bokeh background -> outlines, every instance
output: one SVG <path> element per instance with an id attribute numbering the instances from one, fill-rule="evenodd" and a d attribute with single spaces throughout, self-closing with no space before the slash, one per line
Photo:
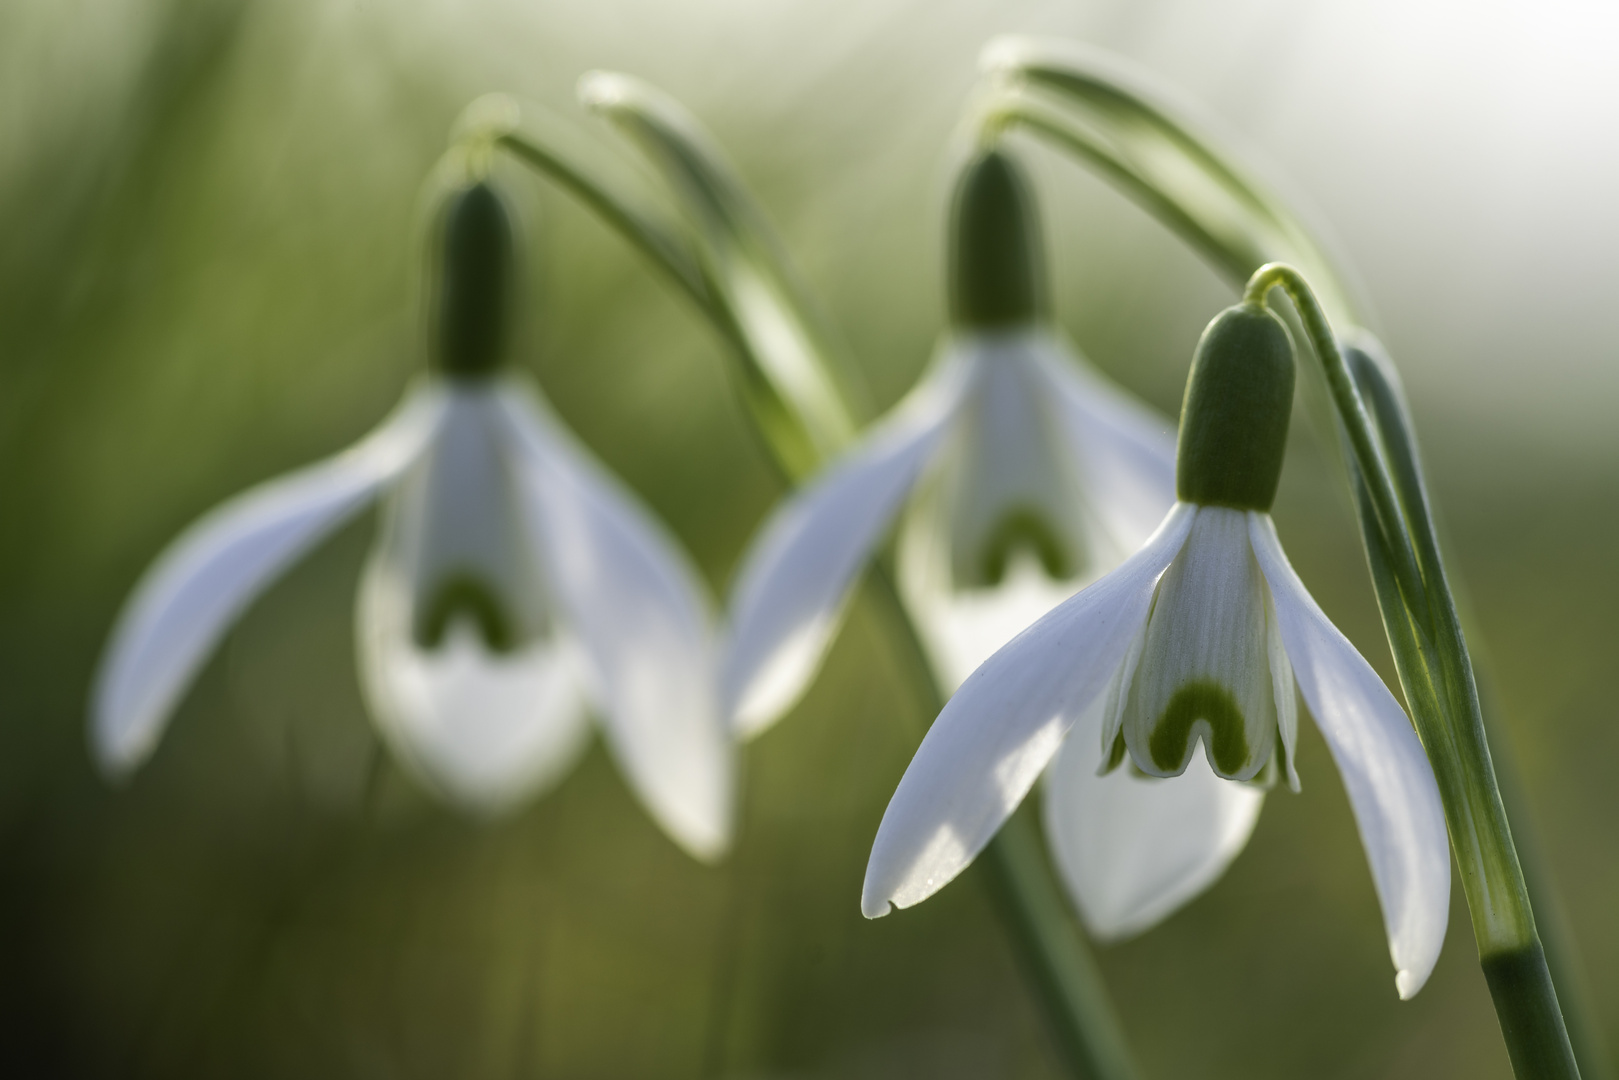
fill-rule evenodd
<path id="1" fill-rule="evenodd" d="M 381 417 L 422 362 L 413 298 L 420 186 L 461 106 L 485 90 L 514 90 L 577 120 L 572 83 L 597 66 L 634 72 L 677 95 L 712 127 L 763 200 L 858 360 L 872 411 L 895 401 L 923 365 L 940 326 L 947 148 L 986 36 L 1010 30 L 1071 36 L 1115 49 L 1176 85 L 1326 222 L 1361 275 L 1409 385 L 1453 552 L 1488 664 L 1524 816 L 1578 941 L 1598 1025 L 1619 1045 L 1619 717 L 1612 689 L 1619 636 L 1618 306 L 1619 14 L 1599 3 L 1016 0 L 11 0 L 0 7 L 0 1069 L 12 1077 L 1057 1077 L 1040 1017 L 972 872 L 920 908 L 868 923 L 856 905 L 868 845 L 921 722 L 874 619 L 858 605 L 818 685 L 793 715 L 747 750 L 742 842 L 723 867 L 697 867 L 652 827 L 599 745 L 558 791 L 507 819 L 474 821 L 434 804 L 378 752 L 353 676 L 351 606 L 372 520 L 347 528 L 253 606 L 196 683 L 152 763 L 119 791 L 93 775 L 83 737 L 87 685 L 108 625 L 140 570 L 179 528 L 229 492 L 346 445 Z M 1413 1003 L 1397 1002 L 1374 895 L 1343 792 L 1319 736 L 1305 727 L 1301 795 L 1273 794 L 1252 843 L 1219 885 L 1157 929 L 1100 955 L 1146 1077 L 1508 1077 L 1459 890 L 1434 979 Z M 750 531 L 782 489 L 738 410 L 718 341 L 635 257 L 569 199 L 514 166 L 501 175 L 530 226 L 523 356 L 568 424 L 668 520 L 721 596 Z M 1196 334 L 1232 294 L 1197 259 L 1124 200 L 1065 161 L 1025 145 L 1045 200 L 1063 322 L 1098 366 L 1172 416 Z M 1275 516 L 1302 578 L 1382 672 L 1391 674 L 1347 500 L 1326 442 L 1298 424 Z"/>

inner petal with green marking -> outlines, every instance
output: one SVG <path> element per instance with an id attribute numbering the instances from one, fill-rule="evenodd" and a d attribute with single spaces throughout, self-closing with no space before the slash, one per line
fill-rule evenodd
<path id="1" fill-rule="evenodd" d="M 388 547 L 410 587 L 410 638 L 420 650 L 438 650 L 458 623 L 470 627 L 490 653 L 508 654 L 548 632 L 550 622 L 543 607 L 545 590 L 516 496 L 515 483 L 489 393 L 476 388 L 457 391 L 437 442 L 401 485 Z"/>
<path id="2" fill-rule="evenodd" d="M 1066 580 L 1081 575 L 1089 561 L 1085 543 L 1083 491 L 1074 462 L 1066 452 L 1051 401 L 1046 400 L 1021 336 L 1013 333 L 979 335 L 967 345 L 974 353 L 974 386 L 959 420 L 942 493 L 949 522 L 952 575 L 956 588 L 988 588 L 1000 585 L 1011 565 L 1021 557 L 1031 557 L 1052 580 Z"/>
<path id="3" fill-rule="evenodd" d="M 1267 587 L 1251 550 L 1246 512 L 1220 507 L 1200 507 L 1185 545 L 1162 579 L 1147 626 L 1140 658 L 1124 698 L 1121 733 L 1133 761 L 1150 776 L 1176 776 L 1185 770 L 1199 744 L 1216 774 L 1234 780 L 1252 780 L 1271 762 L 1278 738 L 1277 680 L 1272 679 Z M 1291 694 L 1291 679 L 1280 680 Z"/>

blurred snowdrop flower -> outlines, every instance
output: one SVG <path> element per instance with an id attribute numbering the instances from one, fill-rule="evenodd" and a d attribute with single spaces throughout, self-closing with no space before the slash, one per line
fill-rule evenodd
<path id="1" fill-rule="evenodd" d="M 1012 160 L 992 150 L 969 161 L 958 182 L 952 219 L 950 301 L 953 329 L 930 371 L 901 404 L 842 459 L 780 508 L 759 535 L 738 578 L 723 679 L 728 711 L 744 736 L 762 732 L 799 698 L 822 660 L 859 574 L 907 500 L 898 546 L 898 583 L 940 679 L 953 688 L 1006 641 L 1142 545 L 1175 500 L 1174 442 L 1168 424 L 1090 370 L 1051 325 L 1036 210 L 1028 187 Z M 1223 783 L 1200 761 L 1173 783 L 1122 770 L 1099 777 L 1100 712 L 1083 718 L 1088 730 L 1053 765 L 1044 791 L 1047 834 L 1066 883 L 1092 933 L 1112 939 L 1140 931 L 1163 918 L 1215 880 L 1245 844 L 1264 796 L 1258 787 Z"/>
<path id="2" fill-rule="evenodd" d="M 441 208 L 435 336 L 437 367 L 378 429 L 331 459 L 256 487 L 211 512 L 175 541 L 140 582 L 117 622 L 93 692 L 92 742 L 105 772 L 126 775 L 150 754 L 180 697 L 227 627 L 280 572 L 368 504 L 383 499 L 382 532 L 361 581 L 356 620 L 361 681 L 371 711 L 387 743 L 414 774 L 444 796 L 476 810 L 499 811 L 548 788 L 564 775 L 589 741 L 591 711 L 599 716 L 616 758 L 653 817 L 685 849 L 702 860 L 719 856 L 729 844 L 733 787 L 732 739 L 718 709 L 710 614 L 699 579 L 681 551 L 644 509 L 577 444 L 529 383 L 503 368 L 515 254 L 510 215 L 487 182 L 458 183 Z"/>
<path id="3" fill-rule="evenodd" d="M 1177 467 L 1178 501 L 1143 547 L 1116 570 L 1065 602 L 995 654 L 963 684 L 932 726 L 885 811 L 868 866 L 861 906 L 870 918 L 922 901 L 957 875 L 993 835 L 1054 757 L 1060 773 L 1077 740 L 1083 758 L 1115 769 L 1127 757 L 1144 774 L 1170 778 L 1203 766 L 1226 783 L 1284 774 L 1295 788 L 1296 680 L 1344 778 L 1381 902 L 1401 998 L 1417 993 L 1437 960 L 1448 917 L 1449 853 L 1438 789 L 1427 759 L 1401 707 L 1363 658 L 1322 613 L 1288 564 L 1269 515 L 1280 472 L 1293 391 L 1293 350 L 1284 325 L 1261 306 L 1243 305 L 1221 314 L 1200 340 L 1183 405 Z M 1176 828 L 1199 833 L 1206 823 L 1161 821 L 1163 842 L 1175 843 Z"/>

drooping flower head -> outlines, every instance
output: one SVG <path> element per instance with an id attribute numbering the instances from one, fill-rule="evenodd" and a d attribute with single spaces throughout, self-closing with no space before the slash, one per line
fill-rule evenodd
<path id="1" fill-rule="evenodd" d="M 106 772 L 126 774 L 150 755 L 177 701 L 230 623 L 290 564 L 379 496 L 384 500 L 379 541 L 363 573 L 356 614 L 359 667 L 367 704 L 385 740 L 413 774 L 438 793 L 474 809 L 499 811 L 559 781 L 587 743 L 593 712 L 632 786 L 667 833 L 695 856 L 714 858 L 729 844 L 733 779 L 730 737 L 718 710 L 708 608 L 699 579 L 676 545 L 642 507 L 575 442 L 527 380 L 508 369 L 516 255 L 512 216 L 488 180 L 472 175 L 454 183 L 439 205 L 428 337 L 432 370 L 379 429 L 331 459 L 253 488 L 208 514 L 173 543 L 146 574 L 121 615 L 99 672 L 93 704 L 92 743 Z"/>
<path id="2" fill-rule="evenodd" d="M 1168 423 L 1115 388 L 1078 357 L 1054 323 L 1037 209 L 1031 187 L 1011 157 L 993 149 L 969 159 L 959 172 L 949 218 L 949 328 L 930 371 L 912 392 L 841 459 L 777 509 L 751 548 L 735 587 L 724 683 L 729 711 L 743 734 L 762 732 L 793 704 L 816 672 L 858 576 L 905 503 L 898 541 L 898 583 L 941 685 L 952 689 L 1006 641 L 1140 547 L 1175 501 L 1175 447 Z M 1052 765 L 1045 802 L 1046 830 L 1065 881 L 1093 933 L 1114 938 L 1145 929 L 1207 886 L 1241 849 L 1253 827 L 1264 793 L 1255 786 L 1224 784 L 1200 761 L 1174 783 L 1148 779 L 1129 769 L 1099 777 L 1100 707 L 1080 720 L 1086 732 Z"/>
<path id="3" fill-rule="evenodd" d="M 1414 995 L 1433 970 L 1448 918 L 1449 854 L 1438 792 L 1430 766 L 1402 709 L 1363 658 L 1322 613 L 1287 562 L 1269 515 L 1280 473 L 1293 391 L 1293 350 L 1284 325 L 1262 306 L 1243 304 L 1220 315 L 1200 339 L 1187 385 L 1177 453 L 1177 501 L 1150 540 L 1119 568 L 1065 602 L 1001 649 L 966 680 L 933 725 L 891 800 L 874 843 L 861 905 L 869 917 L 921 901 L 952 879 L 978 853 L 1052 760 L 1078 738 L 1101 738 L 1092 751 L 1114 768 L 1126 760 L 1147 776 L 1178 777 L 1201 764 L 1233 787 L 1273 771 L 1295 784 L 1296 684 L 1336 760 L 1351 800 L 1384 914 L 1401 997 Z M 1198 833 L 1202 821 L 1160 822 L 1171 843 L 1177 828 Z M 1085 716 L 1101 720 L 1090 732 L 1078 726 Z"/>

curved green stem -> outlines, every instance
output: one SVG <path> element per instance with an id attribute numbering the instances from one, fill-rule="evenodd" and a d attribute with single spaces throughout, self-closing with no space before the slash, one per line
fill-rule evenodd
<path id="1" fill-rule="evenodd" d="M 632 205 L 600 179 L 592 176 L 576 163 L 552 148 L 517 131 L 507 131 L 495 137 L 495 144 L 509 152 L 519 160 L 548 176 L 578 198 L 604 222 L 614 229 L 674 284 L 705 314 L 713 314 L 715 304 L 693 253 L 672 229 L 655 221 L 649 213 Z"/>
<path id="2" fill-rule="evenodd" d="M 1223 273 L 1245 278 L 1254 267 L 1266 261 L 1258 247 L 1217 232 L 1209 221 L 1189 211 L 1182 201 L 1165 192 L 1121 155 L 1115 147 L 1074 123 L 1060 113 L 1022 95 L 1008 94 L 993 104 L 982 119 L 985 138 L 992 138 L 1001 131 L 1023 128 L 1050 141 L 1074 155 L 1188 243 Z"/>
<path id="3" fill-rule="evenodd" d="M 1437 780 L 1483 966 L 1516 1075 L 1525 1078 L 1577 1078 L 1579 1073 L 1535 923 L 1527 888 L 1496 779 L 1466 641 L 1441 558 L 1407 418 L 1391 381 L 1363 352 L 1352 371 L 1307 282 L 1295 268 L 1273 263 L 1255 272 L 1245 291 L 1245 301 L 1262 304 L 1272 287 L 1282 287 L 1294 303 L 1327 376 L 1352 461 L 1356 492 L 1373 576 L 1402 684 Z M 1372 408 L 1361 398 L 1364 386 Z"/>
<path id="4" fill-rule="evenodd" d="M 1368 489 L 1384 535 L 1389 538 L 1394 571 L 1404 597 L 1423 623 L 1428 623 L 1427 603 L 1417 556 L 1402 524 L 1401 510 L 1393 483 L 1374 438 L 1371 421 L 1357 391 L 1327 318 L 1309 285 L 1299 271 L 1284 263 L 1270 263 L 1255 270 L 1244 291 L 1244 302 L 1263 306 L 1271 288 L 1282 287 L 1291 299 L 1323 368 L 1328 387 Z"/>

